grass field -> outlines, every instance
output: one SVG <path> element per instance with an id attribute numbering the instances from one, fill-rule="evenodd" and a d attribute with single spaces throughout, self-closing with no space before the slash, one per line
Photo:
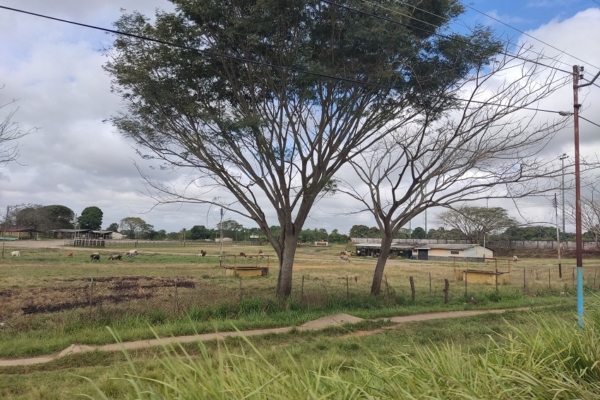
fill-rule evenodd
<path id="1" fill-rule="evenodd" d="M 102 260 L 98 263 L 89 261 L 89 254 L 97 249 L 79 249 L 68 259 L 64 249 L 21 249 L 22 257 L 2 259 L 0 266 L 0 323 L 0 358 L 14 358 L 58 352 L 71 344 L 102 344 L 115 342 L 108 325 L 125 341 L 164 336 L 231 330 L 292 326 L 336 312 L 344 312 L 364 318 L 404 315 L 435 311 L 549 305 L 555 307 L 535 311 L 540 315 L 552 315 L 572 321 L 575 305 L 571 259 L 563 264 L 563 277 L 559 279 L 555 259 L 522 260 L 511 267 L 511 282 L 496 289 L 493 285 L 467 285 L 455 279 L 455 270 L 467 269 L 466 263 L 389 260 L 382 295 L 377 298 L 368 296 L 375 260 L 353 257 L 350 263 L 341 262 L 338 256 L 343 246 L 328 248 L 300 247 L 295 264 L 294 289 L 290 300 L 282 304 L 274 298 L 277 275 L 277 263 L 273 252 L 263 248 L 269 259 L 270 274 L 266 277 L 242 279 L 226 276 L 213 248 L 205 258 L 196 257 L 199 247 L 142 248 L 138 257 L 109 262 L 107 256 L 127 249 L 100 250 Z M 313 365 L 316 356 L 328 365 L 366 360 L 373 355 L 384 360 L 390 360 L 389 343 L 394 343 L 394 349 L 409 351 L 433 343 L 455 342 L 476 350 L 488 340 L 487 334 L 499 335 L 507 330 L 503 318 L 527 329 L 531 321 L 527 314 L 515 312 L 506 316 L 484 316 L 461 321 L 414 323 L 398 329 L 384 330 L 375 335 L 348 335 L 352 332 L 382 328 L 381 323 L 367 322 L 362 326 L 318 332 L 299 332 L 251 340 L 263 355 L 278 366 L 282 355 L 290 355 L 303 365 Z M 0 398 L 72 398 L 75 393 L 95 393 L 91 383 L 73 376 L 88 376 L 113 398 L 121 398 L 132 390 L 126 383 L 110 379 L 128 368 L 123 354 L 94 352 L 66 357 L 45 365 L 0 369 Z M 160 362 L 156 357 L 164 351 L 156 349 L 133 352 L 131 356 L 138 370 L 149 376 L 160 375 Z M 257 254 L 258 247 L 225 247 L 221 265 L 266 265 L 267 259 L 233 257 L 240 253 Z M 600 260 L 584 260 L 587 292 L 594 292 Z M 231 351 L 249 351 L 238 338 L 226 342 Z M 444 304 L 444 279 L 450 282 L 449 303 Z M 195 355 L 202 352 L 197 345 L 187 345 L 183 348 Z M 470 263 L 468 268 L 495 269 L 492 263 L 476 265 Z M 416 289 L 413 301 L 408 278 L 413 277 Z M 497 269 L 507 270 L 505 261 L 500 261 Z M 212 355 L 216 345 L 207 344 L 207 350 Z M 61 384 L 69 387 L 69 392 L 60 392 Z"/>

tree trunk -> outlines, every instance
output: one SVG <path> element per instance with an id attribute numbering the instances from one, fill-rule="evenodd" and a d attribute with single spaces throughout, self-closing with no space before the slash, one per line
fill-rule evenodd
<path id="1" fill-rule="evenodd" d="M 381 246 L 380 249 L 381 249 L 374 272 L 372 285 L 371 290 L 371 295 L 379 295 L 381 290 L 381 285 L 384 274 L 385 267 L 390 250 L 393 239 L 393 234 L 390 232 L 386 232 L 382 238 Z"/>
<path id="2" fill-rule="evenodd" d="M 285 240 L 279 261 L 279 271 L 277 289 L 276 294 L 278 299 L 284 299 L 291 296 L 292 288 L 293 265 L 296 251 L 298 238 L 296 236 L 288 235 Z"/>

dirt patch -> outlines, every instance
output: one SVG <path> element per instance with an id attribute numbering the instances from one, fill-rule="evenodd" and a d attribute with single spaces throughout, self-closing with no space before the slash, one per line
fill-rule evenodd
<path id="1" fill-rule="evenodd" d="M 69 283 L 65 285 L 58 284 L 50 286 L 32 287 L 26 287 L 15 289 L 8 289 L 0 291 L 0 303 L 4 305 L 0 311 L 0 318 L 5 318 L 11 315 L 24 314 L 52 313 L 86 307 L 104 305 L 124 303 L 142 299 L 147 300 L 168 295 L 165 290 L 172 291 L 175 286 L 179 288 L 195 288 L 196 284 L 191 277 L 178 278 L 177 282 L 172 278 L 141 276 L 125 276 L 121 277 L 100 277 L 92 279 L 80 277 L 54 280 L 58 283 Z"/>

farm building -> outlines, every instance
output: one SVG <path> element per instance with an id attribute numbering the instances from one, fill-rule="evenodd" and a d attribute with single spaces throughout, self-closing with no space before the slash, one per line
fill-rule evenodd
<path id="1" fill-rule="evenodd" d="M 22 239 L 32 239 L 42 232 L 35 229 L 29 228 L 5 228 L 2 232 L 2 238 L 7 240 Z"/>
<path id="2" fill-rule="evenodd" d="M 446 261 L 456 259 L 454 258 L 466 259 L 470 261 L 484 261 L 484 259 L 490 259 L 494 257 L 493 251 L 477 244 L 436 244 L 414 243 L 392 243 L 390 251 L 390 256 L 401 258 L 409 258 L 423 260 L 435 260 Z M 356 249 L 356 255 L 361 256 L 378 256 L 381 247 L 379 243 L 361 243 L 355 245 Z"/>

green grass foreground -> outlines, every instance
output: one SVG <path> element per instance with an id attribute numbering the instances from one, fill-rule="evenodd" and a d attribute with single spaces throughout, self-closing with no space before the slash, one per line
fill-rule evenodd
<path id="1" fill-rule="evenodd" d="M 241 351 L 220 346 L 213 355 L 203 344 L 199 345 L 199 356 L 192 355 L 183 347 L 169 347 L 159 361 L 160 377 L 139 373 L 134 362 L 130 360 L 128 373 L 119 379 L 132 390 L 132 399 L 320 399 L 324 398 L 339 399 L 569 399 L 595 399 L 600 397 L 600 347 L 600 316 L 597 304 L 585 321 L 585 329 L 581 329 L 573 319 L 533 315 L 530 326 L 509 326 L 507 332 L 486 342 L 484 346 L 476 348 L 448 343 L 416 346 L 412 354 L 395 349 L 390 342 L 391 358 L 381 359 L 366 346 L 358 344 L 356 349 L 371 355 L 355 363 L 344 361 L 336 363 L 315 359 L 310 365 L 297 359 L 291 354 L 282 352 L 283 361 L 274 362 L 264 356 L 261 350 L 248 341 Z M 114 398 L 111 394 L 99 389 L 98 394 L 88 398 Z"/>

